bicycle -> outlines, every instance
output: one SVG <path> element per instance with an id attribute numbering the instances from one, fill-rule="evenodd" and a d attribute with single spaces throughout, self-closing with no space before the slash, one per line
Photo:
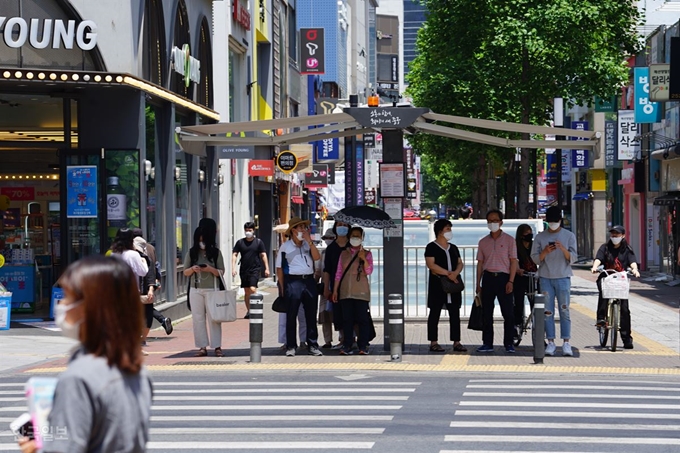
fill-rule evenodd
<path id="1" fill-rule="evenodd" d="M 609 336 L 611 339 L 610 347 L 612 352 L 616 352 L 617 346 L 618 334 L 620 330 L 620 300 L 624 299 L 628 299 L 629 295 L 630 280 L 627 275 L 633 275 L 630 270 L 618 272 L 612 269 L 604 269 L 604 266 L 599 266 L 596 270 L 607 275 L 601 282 L 602 294 L 603 299 L 608 299 L 607 315 L 603 324 L 596 325 L 599 334 L 600 346 L 605 349 Z"/>
<path id="2" fill-rule="evenodd" d="M 522 326 L 516 326 L 516 332 L 513 341 L 514 346 L 519 346 L 523 338 L 523 335 L 526 334 L 529 329 L 533 319 L 533 311 L 532 309 L 527 317 L 525 313 L 525 305 L 523 302 L 522 307 Z M 531 299 L 538 293 L 538 277 L 536 272 L 524 272 L 523 276 L 529 276 L 529 285 L 527 294 L 525 295 Z"/>

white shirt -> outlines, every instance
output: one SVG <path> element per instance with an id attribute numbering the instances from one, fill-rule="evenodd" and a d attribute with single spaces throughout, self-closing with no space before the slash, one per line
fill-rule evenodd
<path id="1" fill-rule="evenodd" d="M 149 269 L 146 261 L 137 251 L 133 250 L 124 250 L 120 257 L 131 267 L 136 276 L 142 277 L 147 274 Z M 138 278 L 137 284 L 139 289 L 141 289 L 139 280 Z"/>
<path id="2" fill-rule="evenodd" d="M 309 245 L 304 241 L 300 247 L 296 246 L 293 240 L 291 239 L 282 244 L 276 258 L 276 268 L 282 268 L 285 275 L 309 275 L 314 273 L 314 261 L 311 255 Z M 285 252 L 287 262 L 282 264 L 282 257 Z"/>

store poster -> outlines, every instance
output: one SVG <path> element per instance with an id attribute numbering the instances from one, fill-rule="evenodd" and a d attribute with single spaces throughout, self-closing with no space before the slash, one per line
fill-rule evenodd
<path id="1" fill-rule="evenodd" d="M 12 309 L 16 311 L 26 311 L 33 312 L 35 300 L 35 266 L 9 266 L 7 265 L 0 269 L 0 282 L 8 291 L 12 293 Z"/>
<path id="2" fill-rule="evenodd" d="M 98 186 L 97 166 L 91 165 L 83 165 L 79 166 L 67 166 L 66 176 L 67 178 L 67 218 L 98 218 L 98 198 L 97 194 Z"/>
<path id="3" fill-rule="evenodd" d="M 120 228 L 140 228 L 140 179 L 139 150 L 105 150 L 106 178 L 107 234 L 110 243 Z"/>

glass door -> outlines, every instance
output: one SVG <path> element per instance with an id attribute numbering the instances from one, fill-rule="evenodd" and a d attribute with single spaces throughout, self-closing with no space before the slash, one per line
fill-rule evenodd
<path id="1" fill-rule="evenodd" d="M 106 185 L 106 171 L 104 165 L 103 151 L 98 150 L 65 149 L 60 151 L 60 202 L 62 207 L 60 217 L 61 260 L 60 265 L 60 271 L 73 262 L 86 256 L 105 253 L 108 246 L 106 242 L 106 207 L 105 203 Z"/>

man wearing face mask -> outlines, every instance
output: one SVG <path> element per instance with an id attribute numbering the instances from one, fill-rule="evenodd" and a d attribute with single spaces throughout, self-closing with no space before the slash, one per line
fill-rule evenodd
<path id="1" fill-rule="evenodd" d="M 573 356 L 573 352 L 570 344 L 571 326 L 569 306 L 570 302 L 570 290 L 571 282 L 570 278 L 573 274 L 571 266 L 577 259 L 576 237 L 573 233 L 561 227 L 562 214 L 560 208 L 552 205 L 546 212 L 546 220 L 548 224 L 548 230 L 542 232 L 537 235 L 532 246 L 531 255 L 532 260 L 538 265 L 539 284 L 542 292 L 546 293 L 545 310 L 545 330 L 548 343 L 545 350 L 545 355 L 553 356 L 556 350 L 555 339 L 556 335 L 555 322 L 555 299 L 557 299 L 560 315 L 560 333 L 563 340 L 562 355 L 567 356 Z"/>
<path id="2" fill-rule="evenodd" d="M 304 310 L 307 327 L 307 336 L 308 354 L 318 356 L 323 355 L 318 346 L 318 332 L 316 323 L 318 290 L 314 276 L 314 262 L 322 257 L 311 239 L 308 227 L 310 221 L 295 217 L 288 222 L 289 227 L 285 234 L 292 239 L 282 244 L 276 259 L 276 270 L 280 288 L 284 297 L 288 299 L 288 305 L 286 325 L 286 356 L 294 358 L 297 348 L 296 327 L 299 308 L 301 304 Z"/>
<path id="3" fill-rule="evenodd" d="M 494 333 L 493 324 L 494 299 L 498 299 L 504 321 L 504 336 L 503 343 L 507 353 L 514 353 L 513 339 L 515 330 L 514 323 L 513 291 L 515 276 L 517 269 L 517 251 L 515 239 L 510 235 L 502 231 L 503 213 L 495 209 L 488 212 L 486 218 L 490 234 L 484 237 L 479 241 L 477 258 L 477 294 L 481 293 L 483 318 L 483 345 L 477 348 L 477 352 L 494 353 L 493 342 Z"/>
<path id="4" fill-rule="evenodd" d="M 255 224 L 252 222 L 245 222 L 244 227 L 245 237 L 237 241 L 232 251 L 232 276 L 236 276 L 236 263 L 239 253 L 241 257 L 240 262 L 239 274 L 241 282 L 241 286 L 244 290 L 244 299 L 247 312 L 244 319 L 249 319 L 250 299 L 251 295 L 256 293 L 260 276 L 264 266 L 264 276 L 269 278 L 269 267 L 266 249 L 263 241 L 255 236 Z"/>
<path id="5" fill-rule="evenodd" d="M 602 288 L 601 283 L 602 279 L 606 277 L 605 273 L 600 273 L 597 269 L 602 263 L 605 269 L 612 269 L 618 272 L 631 268 L 634 275 L 639 278 L 639 273 L 635 255 L 633 250 L 625 239 L 625 229 L 621 226 L 615 226 L 609 230 L 610 236 L 609 241 L 601 246 L 598 251 L 591 270 L 594 273 L 599 273 L 597 281 L 598 292 L 597 325 L 604 325 L 608 305 L 607 301 L 602 296 Z M 629 301 L 621 299 L 620 302 L 620 333 L 625 349 L 633 349 L 633 339 L 631 333 L 631 316 L 629 306 Z"/>

